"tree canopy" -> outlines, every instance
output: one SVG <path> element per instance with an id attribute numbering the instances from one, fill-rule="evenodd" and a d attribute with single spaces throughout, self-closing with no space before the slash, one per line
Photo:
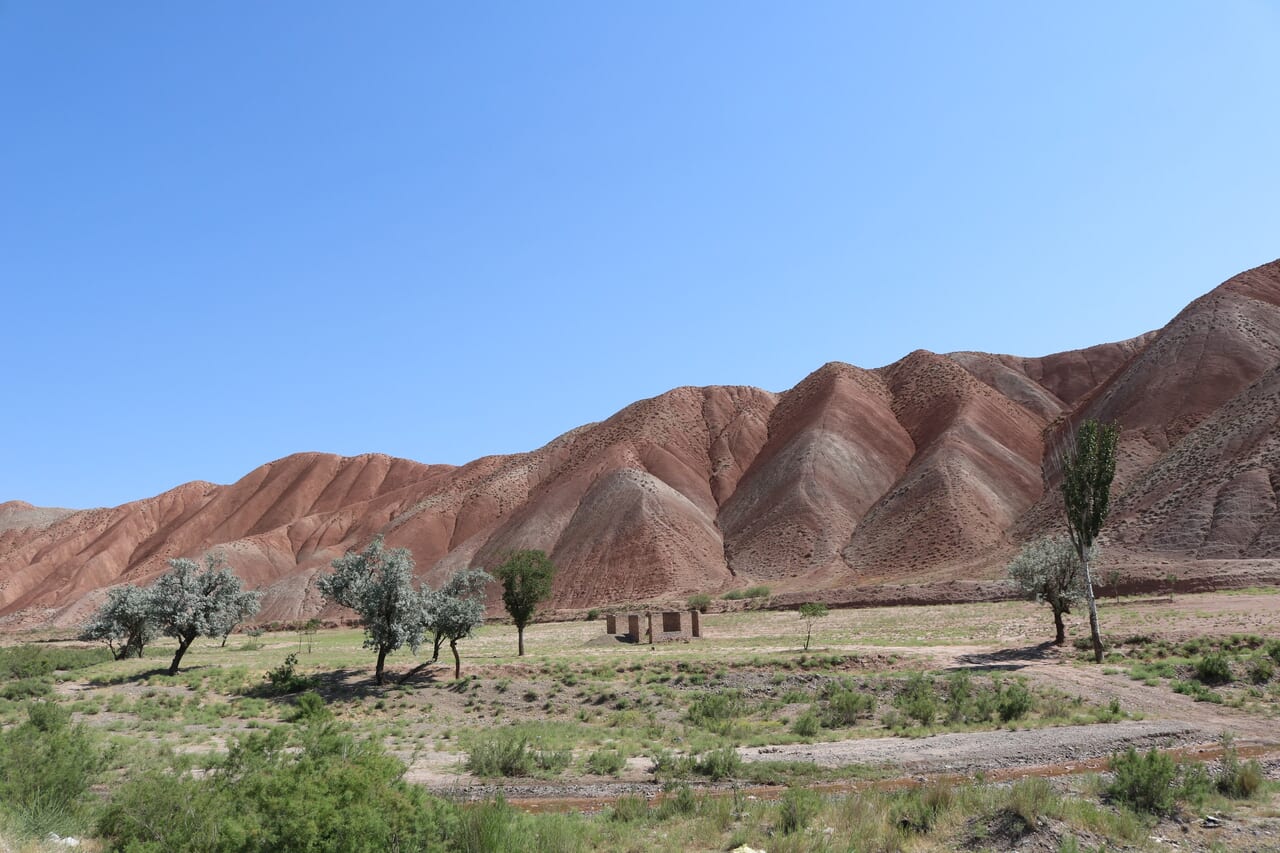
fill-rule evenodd
<path id="1" fill-rule="evenodd" d="M 387 548 L 380 534 L 361 552 L 350 551 L 332 562 L 334 573 L 317 578 L 317 586 L 324 597 L 356 611 L 365 629 L 364 647 L 377 650 L 375 677 L 378 684 L 383 684 L 385 659 L 388 654 L 406 646 L 416 652 L 423 639 L 425 627 L 422 611 L 422 595 L 413 586 L 414 559 L 407 548 Z"/>
<path id="2" fill-rule="evenodd" d="M 158 632 L 153 611 L 153 597 L 150 590 L 130 584 L 108 589 L 106 600 L 82 628 L 81 639 L 92 641 L 105 641 L 116 659 L 143 655 L 144 647 L 156 637 Z"/>
<path id="3" fill-rule="evenodd" d="M 177 673 L 181 660 L 194 640 L 199 636 L 214 637 L 222 636 L 230 619 L 237 625 L 246 612 L 250 615 L 257 611 L 258 592 L 245 593 L 240 580 L 233 572 L 221 553 L 206 554 L 204 569 L 196 561 L 185 558 L 171 559 L 169 572 L 159 578 L 149 590 L 151 598 L 154 621 L 160 633 L 178 640 L 179 645 L 169 669 L 170 676 Z"/>
<path id="4" fill-rule="evenodd" d="M 1055 645 L 1062 645 L 1065 641 L 1065 627 L 1061 616 L 1070 613 L 1071 607 L 1085 598 L 1084 572 L 1078 554 L 1069 538 L 1064 536 L 1038 538 L 1024 546 L 1008 567 L 1010 575 L 1024 595 L 1034 600 L 1047 603 L 1052 610 L 1056 629 Z M 1096 555 L 1096 548 L 1091 550 L 1091 556 Z"/>
<path id="5" fill-rule="evenodd" d="M 1089 607 L 1090 625 L 1095 661 L 1101 663 L 1103 651 L 1088 555 L 1109 512 L 1110 489 L 1115 471 L 1119 426 L 1115 424 L 1102 424 L 1095 420 L 1086 420 L 1076 431 L 1073 442 L 1067 447 L 1062 458 L 1062 492 L 1069 536 L 1078 556 L 1084 577 L 1085 596 Z"/>
<path id="6" fill-rule="evenodd" d="M 542 550 L 522 550 L 509 553 L 494 573 L 503 585 L 503 604 L 518 629 L 518 655 L 524 655 L 523 630 L 534 614 L 539 603 L 550 596 L 556 567 Z"/>

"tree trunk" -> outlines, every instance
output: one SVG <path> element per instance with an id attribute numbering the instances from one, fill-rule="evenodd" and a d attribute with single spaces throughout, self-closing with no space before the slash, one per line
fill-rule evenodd
<path id="1" fill-rule="evenodd" d="M 441 632 L 437 631 L 435 634 L 433 642 L 433 653 L 431 662 L 435 662 L 438 660 L 440 651 L 444 638 Z"/>
<path id="2" fill-rule="evenodd" d="M 384 684 L 384 666 L 387 650 L 385 647 L 380 647 L 378 654 L 375 673 L 375 680 L 378 685 Z"/>
<path id="3" fill-rule="evenodd" d="M 807 631 L 806 638 L 804 646 L 804 650 L 807 651 L 810 646 L 812 624 L 810 623 Z"/>
<path id="4" fill-rule="evenodd" d="M 523 637 L 524 625 L 517 625 L 518 635 L 518 655 L 521 656 L 525 655 Z"/>
<path id="5" fill-rule="evenodd" d="M 224 634 L 221 641 L 220 648 L 225 648 L 229 635 L 229 631 L 228 634 Z"/>
<path id="6" fill-rule="evenodd" d="M 1088 561 L 1088 549 L 1082 541 L 1078 547 L 1084 575 L 1084 581 L 1086 596 L 1089 612 L 1091 636 L 1094 653 L 1095 663 L 1101 663 L 1103 659 L 1103 646 L 1099 626 L 1096 601 L 1093 585 L 1092 576 Z"/>
<path id="7" fill-rule="evenodd" d="M 1062 612 L 1054 608 L 1054 616 L 1056 632 L 1055 645 L 1060 646 L 1065 645 L 1065 629 Z"/>
<path id="8" fill-rule="evenodd" d="M 181 660 L 189 647 L 194 640 L 194 637 L 187 639 L 181 639 L 177 650 L 168 670 L 168 675 L 173 676 L 177 674 Z"/>
<path id="9" fill-rule="evenodd" d="M 455 680 L 461 679 L 460 670 L 460 659 L 456 645 L 456 640 L 451 638 L 449 642 L 455 663 Z"/>

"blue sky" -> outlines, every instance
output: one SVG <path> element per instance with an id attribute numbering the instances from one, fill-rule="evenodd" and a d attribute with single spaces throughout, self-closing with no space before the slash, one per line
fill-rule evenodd
<path id="1" fill-rule="evenodd" d="M 82 508 L 150 496 L 192 478 L 230 483 L 261 463 L 298 451 L 381 452 L 437 463 L 535 448 L 566 430 L 678 385 L 745 384 L 784 390 L 830 359 L 877 367 L 918 348 L 1041 354 L 1129 337 L 1162 325 L 1188 302 L 1238 271 L 1279 257 L 1280 6 L 1265 2 L 857 3 L 113 3 L 0 0 L 0 277 L 3 281 L 5 410 L 0 422 L 0 498 Z"/>

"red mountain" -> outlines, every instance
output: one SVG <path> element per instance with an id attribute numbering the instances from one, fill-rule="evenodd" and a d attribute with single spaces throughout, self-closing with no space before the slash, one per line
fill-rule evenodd
<path id="1" fill-rule="evenodd" d="M 0 612 L 11 625 L 77 622 L 110 584 L 145 581 L 163 571 L 166 558 L 221 548 L 249 584 L 267 589 L 263 619 L 285 619 L 316 612 L 321 605 L 310 580 L 336 557 L 380 532 L 413 550 L 423 575 L 434 582 L 465 564 L 492 566 L 508 548 L 541 547 L 559 566 L 553 602 L 562 609 L 684 597 L 762 582 L 784 595 L 842 600 L 941 600 L 989 595 L 1019 541 L 1059 526 L 1052 454 L 1075 424 L 1088 417 L 1119 421 L 1123 434 L 1106 561 L 1123 569 L 1128 584 L 1154 582 L 1173 569 L 1187 586 L 1280 580 L 1280 261 L 1238 275 L 1193 303 L 1162 329 L 1130 340 L 1040 358 L 918 351 L 875 371 L 832 362 L 781 394 L 748 387 L 680 388 L 630 406 L 603 422 L 583 426 L 530 453 L 483 458 L 457 468 L 374 455 L 349 458 L 307 452 L 269 463 L 227 487 L 197 481 L 117 508 L 74 511 L 0 503 Z"/>

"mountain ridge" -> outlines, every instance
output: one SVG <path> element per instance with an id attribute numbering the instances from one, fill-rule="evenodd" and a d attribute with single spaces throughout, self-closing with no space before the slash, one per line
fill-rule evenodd
<path id="1" fill-rule="evenodd" d="M 10 625 L 73 624 L 115 583 L 146 581 L 164 570 L 166 559 L 221 548 L 247 582 L 265 590 L 263 619 L 289 619 L 317 612 L 321 604 L 309 581 L 336 557 L 379 533 L 413 550 L 423 577 L 434 584 L 465 565 L 492 566 L 509 548 L 541 547 L 559 564 L 552 606 L 572 608 L 680 598 L 764 581 L 783 597 L 832 598 L 889 587 L 971 583 L 992 595 L 1003 565 L 1021 541 L 1057 526 L 1054 450 L 1086 416 L 1116 421 L 1123 426 L 1109 559 L 1137 581 L 1177 567 L 1190 582 L 1230 582 L 1231 560 L 1247 560 L 1249 579 L 1280 568 L 1280 260 L 1241 273 L 1192 302 L 1162 328 L 1119 342 L 1037 357 L 918 350 L 875 370 L 830 361 L 781 393 L 747 386 L 684 386 L 635 402 L 604 420 L 580 426 L 529 452 L 480 458 L 462 465 L 427 464 L 377 453 L 348 457 L 309 451 L 272 460 L 226 486 L 196 481 L 121 506 L 74 511 L 0 502 L 0 617 Z"/>

